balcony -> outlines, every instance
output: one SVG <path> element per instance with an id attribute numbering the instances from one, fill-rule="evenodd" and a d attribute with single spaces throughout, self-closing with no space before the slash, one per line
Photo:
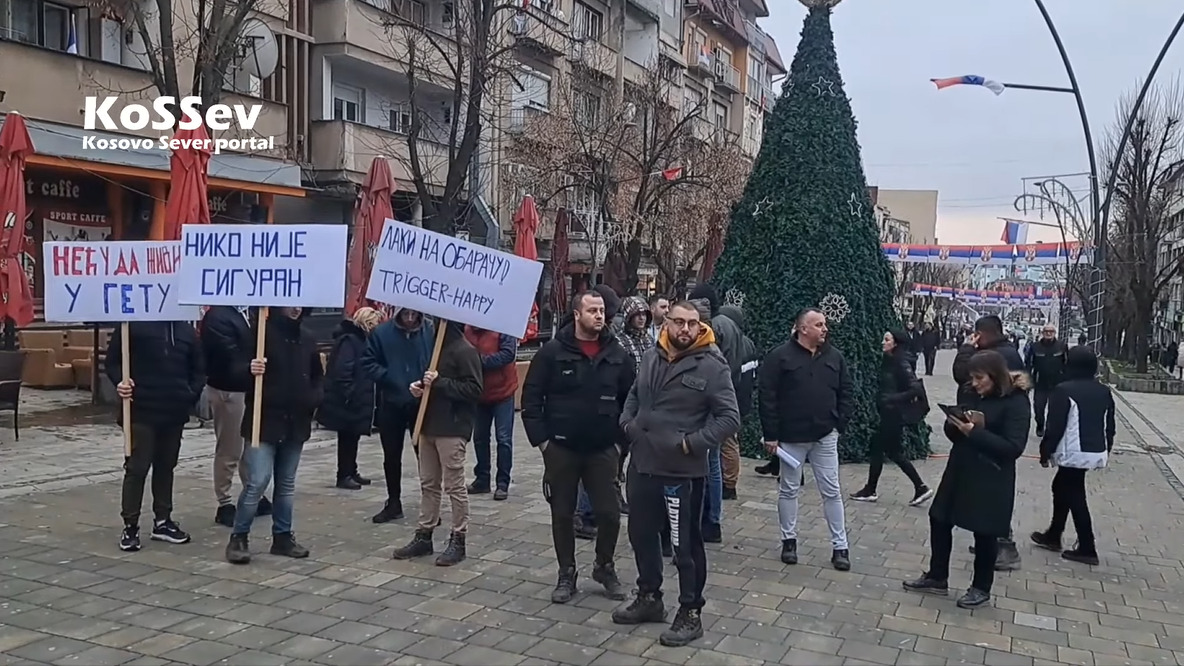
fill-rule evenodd
<path id="1" fill-rule="evenodd" d="M 327 56 L 345 56 L 397 71 L 406 71 L 406 54 L 410 52 L 413 41 L 418 55 L 417 68 L 420 78 L 450 89 L 454 79 L 448 60 L 457 58 L 449 49 L 449 35 L 443 25 L 412 29 L 399 26 L 397 16 L 386 10 L 391 4 L 382 0 L 313 0 L 313 14 L 315 19 L 311 23 L 315 54 Z M 438 44 L 444 51 L 443 56 L 430 42 Z M 419 30 L 431 31 L 424 35 Z"/>
<path id="2" fill-rule="evenodd" d="M 578 65 L 609 78 L 615 77 L 616 68 L 616 54 L 600 42 L 593 39 L 582 39 L 569 42 L 567 59 L 573 65 Z"/>
<path id="3" fill-rule="evenodd" d="M 334 173 L 343 179 L 361 183 L 375 156 L 387 156 L 393 176 L 402 188 L 412 189 L 411 163 L 407 136 L 383 129 L 339 120 L 313 121 L 311 132 L 311 146 L 312 166 L 315 171 Z M 441 190 L 448 171 L 449 151 L 447 146 L 420 139 L 417 145 L 420 160 L 429 189 Z"/>
<path id="4" fill-rule="evenodd" d="M 513 134 L 522 134 L 529 130 L 533 124 L 540 118 L 547 113 L 546 110 L 531 106 L 511 108 L 508 119 L 507 127 L 507 131 Z"/>
<path id="5" fill-rule="evenodd" d="M 554 58 L 567 54 L 570 33 L 569 24 L 557 9 L 549 10 L 531 3 L 525 10 L 517 13 L 509 19 L 509 31 L 516 41 L 516 45 L 538 53 L 548 58 Z"/>
<path id="6" fill-rule="evenodd" d="M 688 42 L 688 50 L 686 56 L 689 67 L 694 71 L 698 71 L 702 74 L 714 76 L 714 58 L 713 54 L 706 44 L 702 42 L 692 40 Z"/>
<path id="7" fill-rule="evenodd" d="M 742 91 L 740 73 L 738 69 L 730 63 L 717 58 L 715 58 L 714 67 L 714 75 L 716 79 L 716 86 L 725 88 L 733 92 L 738 93 Z"/>
<path id="8" fill-rule="evenodd" d="M 77 56 L 54 50 L 12 41 L 0 40 L 0 81 L 5 93 L 6 106 L 18 110 L 31 121 L 41 120 L 76 127 L 81 126 L 83 98 L 87 96 L 116 96 L 120 98 L 111 109 L 111 117 L 116 118 L 126 102 L 146 105 L 157 93 L 147 72 L 133 68 Z M 259 104 L 263 108 L 254 127 L 250 132 L 229 130 L 219 135 L 226 138 L 276 137 L 276 153 L 281 156 L 287 152 L 287 108 L 282 105 L 224 92 L 220 101 L 225 104 Z M 138 132 L 125 132 L 131 135 L 158 137 L 163 133 L 149 126 Z"/>

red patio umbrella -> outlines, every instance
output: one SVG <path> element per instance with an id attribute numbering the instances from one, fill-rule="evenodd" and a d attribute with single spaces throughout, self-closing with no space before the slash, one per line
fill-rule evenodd
<path id="1" fill-rule="evenodd" d="M 705 283 L 710 281 L 713 275 L 716 264 L 723 251 L 724 237 L 722 219 L 717 212 L 710 218 L 705 251 L 698 277 L 699 283 Z"/>
<path id="2" fill-rule="evenodd" d="M 27 157 L 35 151 L 25 121 L 18 113 L 9 113 L 0 132 L 0 233 L 0 320 L 10 318 L 17 327 L 28 326 L 34 319 L 33 300 L 22 259 L 25 248 L 25 222 L 27 215 L 24 172 Z"/>
<path id="3" fill-rule="evenodd" d="M 210 224 L 211 220 L 208 198 L 208 166 L 211 156 L 208 133 L 203 125 L 191 130 L 179 129 L 174 135 L 173 139 L 181 142 L 178 148 L 174 149 L 170 161 L 170 186 L 166 203 L 163 240 L 177 240 L 181 238 L 183 224 Z"/>
<path id="4" fill-rule="evenodd" d="M 553 331 L 557 326 L 570 307 L 567 289 L 567 275 L 570 263 L 569 258 L 570 249 L 568 235 L 570 219 L 569 214 L 566 208 L 560 208 L 556 214 L 555 229 L 552 242 L 551 257 L 552 280 L 551 295 L 553 307 Z"/>
<path id="5" fill-rule="evenodd" d="M 533 196 L 526 195 L 513 219 L 513 224 L 515 235 L 514 254 L 520 257 L 536 261 L 538 257 L 536 242 L 536 236 L 540 222 L 539 214 Z M 535 339 L 538 335 L 538 318 L 539 310 L 537 300 L 532 307 L 526 330 L 521 342 L 525 342 Z"/>
<path id="6" fill-rule="evenodd" d="M 373 264 L 374 251 L 379 241 L 386 220 L 393 217 L 391 198 L 395 186 L 387 160 L 380 156 L 374 158 L 363 183 L 355 205 L 353 229 L 347 264 L 347 296 L 345 313 L 350 316 L 358 309 L 369 304 L 365 297 Z"/>

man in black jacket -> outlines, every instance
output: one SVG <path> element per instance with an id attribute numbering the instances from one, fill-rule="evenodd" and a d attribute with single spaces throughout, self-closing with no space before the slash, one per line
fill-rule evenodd
<path id="1" fill-rule="evenodd" d="M 246 485 L 248 476 L 244 452 L 244 441 L 240 433 L 244 415 L 245 395 L 251 385 L 248 368 L 254 343 L 251 324 L 246 308 L 227 306 L 213 306 L 208 309 L 200 324 L 200 338 L 207 374 L 206 398 L 211 408 L 216 440 L 213 464 L 213 485 L 218 506 L 214 521 L 229 528 L 234 524 L 235 506 L 232 494 L 232 483 L 236 468 L 242 485 Z M 258 513 L 263 516 L 270 513 L 270 503 L 265 496 L 260 501 Z"/>
<path id="2" fill-rule="evenodd" d="M 293 519 L 296 476 L 304 444 L 310 438 L 313 415 L 323 399 L 323 368 L 315 337 L 301 325 L 303 309 L 299 307 L 272 308 L 266 331 L 264 360 L 255 359 L 255 350 L 251 349 L 247 373 L 252 379 L 246 396 L 245 413 L 250 415 L 255 400 L 262 402 L 258 446 L 247 445 L 248 481 L 239 497 L 234 526 L 226 550 L 226 559 L 233 564 L 247 564 L 251 559 L 248 537 L 263 491 L 275 479 L 271 554 L 300 559 L 308 557 L 310 551 L 296 541 L 293 531 Z M 244 418 L 240 432 L 244 438 L 252 439 L 252 418 Z M 255 395 L 253 379 L 263 375 L 262 395 Z"/>
<path id="3" fill-rule="evenodd" d="M 845 430 L 854 409 L 853 387 L 849 369 L 842 354 L 827 343 L 826 315 L 815 309 L 805 309 L 795 317 L 794 337 L 769 353 L 759 370 L 758 406 L 765 447 L 769 453 L 783 452 L 787 457 L 780 466 L 778 510 L 782 540 L 781 562 L 792 565 L 798 562 L 797 526 L 799 493 L 802 477 L 801 465 L 808 457 L 823 503 L 824 514 L 831 533 L 833 567 L 842 572 L 851 568 L 839 476 L 838 438 Z"/>
<path id="4" fill-rule="evenodd" d="M 616 492 L 620 436 L 618 420 L 635 375 L 634 362 L 606 325 L 605 300 L 598 292 L 588 291 L 578 294 L 573 301 L 574 320 L 562 327 L 555 338 L 545 343 L 532 360 L 524 382 L 522 396 L 522 421 L 530 444 L 541 451 L 544 462 L 544 494 L 550 505 L 553 540 L 559 567 L 558 583 L 551 596 L 554 603 L 568 603 L 577 591 L 573 515 L 576 510 L 578 489 L 581 481 L 589 496 L 597 525 L 596 558 L 592 578 L 603 586 L 609 599 L 624 600 L 625 594 L 615 570 L 614 557 L 620 526 L 620 507 Z"/>
<path id="5" fill-rule="evenodd" d="M 202 355 L 193 325 L 181 322 L 130 322 L 129 327 L 130 377 L 122 377 L 122 347 L 121 328 L 116 328 L 110 340 L 105 363 L 107 374 L 122 399 L 131 401 L 132 454 L 125 459 L 121 501 L 121 511 L 124 527 L 120 540 L 120 549 L 131 552 L 140 550 L 139 522 L 146 480 L 150 470 L 154 519 L 151 539 L 178 544 L 190 542 L 190 537 L 171 519 L 174 470 L 178 461 L 183 429 L 206 381 Z M 118 420 L 122 425 L 122 409 Z"/>
<path id="6" fill-rule="evenodd" d="M 922 336 L 921 332 L 917 330 L 914 322 L 908 321 L 905 326 L 909 337 L 909 350 L 912 355 L 910 363 L 913 370 L 915 373 L 918 359 L 922 353 Z"/>
<path id="7" fill-rule="evenodd" d="M 923 355 L 925 364 L 925 375 L 932 376 L 937 352 L 941 341 L 941 335 L 931 322 L 927 322 L 920 337 L 921 351 Z"/>
<path id="8" fill-rule="evenodd" d="M 969 361 L 977 352 L 989 350 L 996 351 L 1005 359 L 1010 372 L 1024 372 L 1026 367 L 1021 355 L 1004 331 L 1002 321 L 997 315 L 986 315 L 976 320 L 973 332 L 964 345 L 959 348 L 952 367 L 952 374 L 958 386 L 957 399 L 959 405 L 974 405 L 978 398 L 977 394 L 971 385 L 971 377 L 968 368 Z M 1021 559 L 1014 541 L 1009 534 L 1009 538 L 999 539 L 996 571 L 1006 571 L 1020 569 Z"/>
<path id="9" fill-rule="evenodd" d="M 444 342 L 436 370 L 426 370 L 422 379 L 411 384 L 408 392 L 418 400 L 423 397 L 426 389 L 431 388 L 424 417 L 419 444 L 419 473 L 422 492 L 418 527 L 411 543 L 394 551 L 393 559 L 409 559 L 434 553 L 433 533 L 440 520 L 441 503 L 444 493 L 450 498 L 452 527 L 447 547 L 436 560 L 436 566 L 453 566 L 467 558 L 466 540 L 469 517 L 469 498 L 464 473 L 467 443 L 472 436 L 478 403 L 483 389 L 483 371 L 479 352 L 464 338 L 463 325 L 439 320 L 436 326 L 446 326 Z"/>
<path id="10" fill-rule="evenodd" d="M 1058 339 L 1056 328 L 1051 325 L 1045 325 L 1041 332 L 1041 337 L 1031 345 L 1026 365 L 1033 381 L 1033 408 L 1037 437 L 1043 437 L 1045 429 L 1045 422 L 1048 402 L 1051 392 L 1062 380 L 1065 370 L 1067 346 Z"/>

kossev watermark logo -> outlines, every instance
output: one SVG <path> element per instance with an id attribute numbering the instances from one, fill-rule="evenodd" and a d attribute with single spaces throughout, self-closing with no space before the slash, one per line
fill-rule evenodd
<path id="1" fill-rule="evenodd" d="M 126 104 L 116 113 L 112 113 L 119 98 L 87 96 L 84 102 L 84 129 L 139 132 L 149 127 L 153 130 L 173 132 L 178 129 L 191 130 L 203 125 L 210 131 L 224 131 L 236 128 L 249 132 L 253 130 L 263 109 L 262 104 L 213 104 L 201 112 L 201 98 L 196 96 L 182 97 L 178 103 L 175 97 L 167 96 L 156 98 L 150 106 L 139 104 Z M 274 150 L 275 137 L 217 138 L 201 142 L 197 140 L 176 140 L 169 134 L 157 138 L 143 137 L 104 138 L 92 135 L 83 136 L 83 150 L 134 150 L 157 149 L 169 151 L 184 148 L 203 148 L 217 155 L 224 150 L 237 151 L 251 151 Z M 180 121 L 172 114 L 175 107 L 179 111 Z"/>

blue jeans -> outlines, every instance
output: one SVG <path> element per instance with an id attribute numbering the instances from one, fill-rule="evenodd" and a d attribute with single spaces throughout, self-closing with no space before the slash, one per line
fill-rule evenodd
<path id="1" fill-rule="evenodd" d="M 474 450 L 477 462 L 474 471 L 474 483 L 478 486 L 489 486 L 491 473 L 491 452 L 490 429 L 494 429 L 497 447 L 496 464 L 496 488 L 509 488 L 511 478 L 513 448 L 512 444 L 514 423 L 514 398 L 512 396 L 501 402 L 493 404 L 478 404 L 473 439 Z"/>
<path id="2" fill-rule="evenodd" d="M 275 488 L 273 492 L 272 529 L 273 534 L 284 534 L 292 532 L 295 481 L 304 443 L 261 443 L 256 447 L 247 444 L 244 457 L 247 465 L 248 477 L 238 500 L 233 530 L 233 534 L 249 534 L 259 502 L 274 477 Z"/>
<path id="3" fill-rule="evenodd" d="M 710 450 L 709 457 L 709 467 L 704 496 L 704 505 L 702 515 L 702 523 L 703 527 L 712 526 L 720 526 L 722 518 L 722 499 L 723 485 L 720 450 L 718 447 Z"/>

